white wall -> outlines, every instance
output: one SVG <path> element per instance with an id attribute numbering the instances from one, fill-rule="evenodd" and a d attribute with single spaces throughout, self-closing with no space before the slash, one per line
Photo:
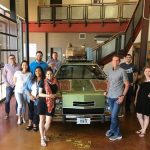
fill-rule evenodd
<path id="1" fill-rule="evenodd" d="M 24 0 L 16 0 L 16 11 L 17 15 L 21 16 L 21 17 L 25 18 L 25 10 L 24 5 L 25 7 L 24 2 L 25 4 Z M 22 6 L 24 7 L 21 7 Z"/>
<path id="2" fill-rule="evenodd" d="M 140 31 L 134 43 L 140 43 L 141 39 L 141 31 Z M 148 41 L 150 41 L 150 22 L 149 24 L 149 28 Z M 133 47 L 134 46 L 132 46 L 129 51 L 129 53 L 132 53 Z"/>
<path id="3" fill-rule="evenodd" d="M 29 7 L 28 5 L 29 11 L 29 21 L 37 21 L 37 11 L 38 1 L 40 0 L 30 0 L 28 1 Z M 24 4 L 24 0 L 16 0 L 16 13 L 20 16 L 24 18 L 25 17 L 25 13 L 24 9 L 25 5 Z M 9 1 L 11 0 L 0 0 L 0 4 L 4 5 L 6 8 L 10 9 L 10 5 Z"/>
<path id="4" fill-rule="evenodd" d="M 103 0 L 103 3 L 112 3 L 116 2 L 116 0 Z"/>
<path id="5" fill-rule="evenodd" d="M 38 0 L 39 5 L 49 5 L 50 4 L 50 0 Z"/>
<path id="6" fill-rule="evenodd" d="M 96 41 L 94 39 L 94 35 L 95 37 L 96 33 L 87 33 L 86 35 L 86 39 L 79 39 L 79 33 L 49 33 L 48 36 L 48 49 L 53 48 L 60 48 L 62 49 L 62 53 L 65 53 L 66 48 L 68 44 L 69 43 L 70 43 L 75 47 L 80 47 L 81 45 L 85 45 L 87 47 L 92 47 L 96 46 Z M 44 54 L 43 59 L 44 61 L 46 57 L 45 50 L 45 33 L 34 33 L 34 32 L 29 34 L 29 39 L 30 43 L 36 43 L 37 45 L 37 50 L 41 50 Z M 25 38 L 25 33 L 24 35 L 24 40 Z"/>
<path id="7" fill-rule="evenodd" d="M 81 45 L 85 45 L 87 47 L 94 47 L 96 45 L 96 41 L 94 39 L 94 35 L 95 37 L 96 33 L 87 33 L 86 35 L 86 39 L 79 39 L 79 33 L 49 33 L 48 38 L 49 38 L 48 43 L 49 43 L 49 47 L 55 47 L 62 48 L 63 52 L 65 51 L 68 44 L 69 43 L 70 43 L 75 47 L 80 47 Z"/>
<path id="8" fill-rule="evenodd" d="M 28 43 L 35 43 L 37 46 L 37 52 L 39 50 L 43 52 L 44 56 L 43 54 L 43 58 L 44 62 L 46 57 L 45 54 L 45 33 L 39 33 L 33 32 L 35 33 L 30 33 L 29 36 L 29 40 L 30 42 Z M 35 58 L 31 58 L 31 61 L 35 60 L 33 59 Z M 24 42 L 25 40 L 25 33 L 24 35 Z"/>
<path id="9" fill-rule="evenodd" d="M 4 6 L 9 9 L 10 9 L 10 7 L 9 0 L 0 0 L 0 4 Z"/>
<path id="10" fill-rule="evenodd" d="M 37 21 L 37 12 L 38 0 L 30 0 L 29 3 L 29 7 L 28 5 L 29 9 L 29 21 Z"/>
<path id="11" fill-rule="evenodd" d="M 116 0 L 116 2 L 138 2 L 140 0 Z M 110 0 L 108 0 L 108 1 L 109 1 Z"/>
<path id="12" fill-rule="evenodd" d="M 135 43 L 140 42 L 141 38 L 141 30 L 137 37 L 135 41 Z M 148 37 L 148 41 L 150 41 L 150 22 L 149 24 L 149 32 Z"/>
<path id="13" fill-rule="evenodd" d="M 63 4 L 91 4 L 93 0 L 63 0 L 63 2 L 62 0 Z M 139 0 L 103 0 L 104 3 L 110 3 L 119 2 L 117 1 L 122 2 L 135 2 Z"/>
<path id="14" fill-rule="evenodd" d="M 62 0 L 62 3 L 65 4 L 91 4 L 91 0 Z"/>

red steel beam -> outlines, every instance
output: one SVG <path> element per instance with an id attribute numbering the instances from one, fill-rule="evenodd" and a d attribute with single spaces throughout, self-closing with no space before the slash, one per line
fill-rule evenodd
<path id="1" fill-rule="evenodd" d="M 128 22 L 121 23 L 121 24 L 117 22 L 105 22 L 104 24 L 96 23 L 88 23 L 86 27 L 84 23 L 72 23 L 70 27 L 68 23 L 60 23 L 55 26 L 53 24 L 49 23 L 41 23 L 40 26 L 35 22 L 30 22 L 29 25 L 29 32 L 60 32 L 71 33 L 75 32 L 76 33 L 80 32 L 89 33 L 95 33 L 99 32 L 104 33 L 116 33 L 125 31 L 126 28 L 128 24 Z M 23 24 L 23 32 L 25 32 L 25 24 Z"/>

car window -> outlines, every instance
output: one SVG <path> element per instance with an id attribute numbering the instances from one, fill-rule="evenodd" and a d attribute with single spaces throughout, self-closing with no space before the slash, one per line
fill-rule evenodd
<path id="1" fill-rule="evenodd" d="M 105 79 L 106 77 L 105 73 L 102 71 L 98 65 L 92 65 L 86 64 L 88 65 L 62 65 L 58 72 L 57 71 L 56 78 L 59 79 Z"/>

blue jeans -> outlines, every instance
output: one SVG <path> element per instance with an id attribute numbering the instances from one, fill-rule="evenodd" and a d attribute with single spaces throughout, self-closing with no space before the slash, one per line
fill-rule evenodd
<path id="1" fill-rule="evenodd" d="M 21 93 L 15 92 L 15 96 L 18 106 L 17 113 L 18 115 L 25 114 L 26 110 L 26 109 L 27 95 L 25 93 Z"/>
<path id="2" fill-rule="evenodd" d="M 10 111 L 10 101 L 13 94 L 13 92 L 14 88 L 13 88 L 9 86 L 10 87 L 6 87 L 6 94 L 5 107 L 5 111 L 8 115 Z"/>
<path id="3" fill-rule="evenodd" d="M 119 127 L 119 121 L 118 116 L 120 109 L 120 104 L 118 104 L 116 103 L 117 99 L 118 98 L 108 98 L 108 102 L 111 110 L 111 121 L 110 128 L 110 132 L 116 136 L 121 136 L 120 130 Z"/>

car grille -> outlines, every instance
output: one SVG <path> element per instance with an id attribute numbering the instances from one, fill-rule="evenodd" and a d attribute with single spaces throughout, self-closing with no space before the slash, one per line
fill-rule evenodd
<path id="1" fill-rule="evenodd" d="M 63 113 L 66 114 L 103 114 L 104 112 L 104 108 L 100 108 L 88 109 L 77 109 L 67 108 L 63 108 Z"/>
<path id="2" fill-rule="evenodd" d="M 94 106 L 95 105 L 94 101 L 90 102 L 73 102 L 73 106 Z"/>

